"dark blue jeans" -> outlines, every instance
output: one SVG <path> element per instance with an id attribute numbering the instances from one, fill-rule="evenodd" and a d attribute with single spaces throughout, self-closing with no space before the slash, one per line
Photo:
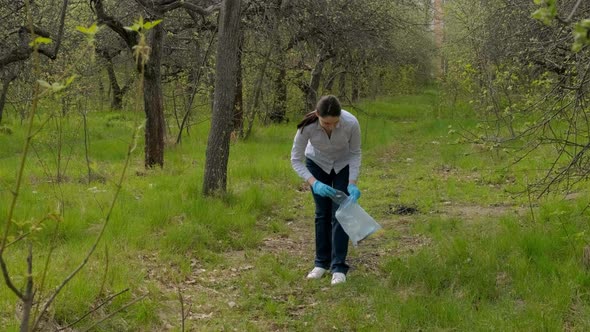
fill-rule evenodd
<path id="1" fill-rule="evenodd" d="M 347 255 L 349 238 L 335 217 L 335 213 L 339 205 L 333 202 L 330 198 L 317 195 L 312 191 L 316 207 L 315 212 L 315 237 L 316 249 L 315 266 L 327 269 L 331 269 L 332 273 L 339 272 L 346 274 L 349 268 L 345 261 Z M 333 169 L 329 175 L 311 160 L 307 158 L 306 165 L 308 169 L 316 179 L 334 188 L 342 191 L 348 194 L 347 189 L 349 181 L 349 167 L 347 166 L 337 174 Z"/>

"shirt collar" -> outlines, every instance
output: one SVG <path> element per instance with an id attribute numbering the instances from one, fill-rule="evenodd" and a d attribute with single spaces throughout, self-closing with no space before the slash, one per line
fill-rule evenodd
<path id="1" fill-rule="evenodd" d="M 320 124 L 319 117 L 318 120 L 316 122 L 316 130 L 321 130 L 319 129 L 323 130 L 323 129 Z M 340 128 L 342 123 L 342 116 L 340 116 L 340 119 L 336 125 L 335 128 Z"/>

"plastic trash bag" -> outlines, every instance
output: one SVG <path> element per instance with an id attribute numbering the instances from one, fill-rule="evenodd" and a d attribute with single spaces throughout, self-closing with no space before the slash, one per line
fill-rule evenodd
<path id="1" fill-rule="evenodd" d="M 358 203 L 352 201 L 352 199 L 343 192 L 336 189 L 336 194 L 330 197 L 334 202 L 340 205 L 336 212 L 336 218 L 344 230 L 348 235 L 353 245 L 357 246 L 358 242 L 364 239 L 378 230 L 382 228 Z"/>

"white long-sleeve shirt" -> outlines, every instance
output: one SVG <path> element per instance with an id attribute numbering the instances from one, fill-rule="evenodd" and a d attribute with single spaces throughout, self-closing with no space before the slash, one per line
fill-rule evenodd
<path id="1" fill-rule="evenodd" d="M 361 142 L 360 127 L 358 121 L 355 116 L 342 109 L 339 121 L 333 130 L 330 138 L 320 125 L 319 120 L 305 127 L 298 129 L 294 139 L 291 155 L 291 163 L 293 168 L 298 174 L 302 178 L 307 181 L 313 176 L 307 168 L 305 164 L 305 158 L 309 158 L 319 166 L 325 172 L 329 174 L 333 168 L 336 173 L 339 173 L 344 167 L 349 166 L 349 181 L 356 181 L 360 172 L 361 158 Z"/>

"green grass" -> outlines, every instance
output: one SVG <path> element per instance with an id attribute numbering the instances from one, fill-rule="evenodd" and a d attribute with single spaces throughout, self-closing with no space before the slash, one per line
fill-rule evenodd
<path id="1" fill-rule="evenodd" d="M 582 265 L 582 249 L 590 242 L 587 205 L 590 200 L 582 186 L 577 199 L 565 201 L 558 196 L 533 201 L 533 218 L 524 186 L 542 173 L 551 154 L 546 149 L 512 168 L 506 167 L 513 156 L 510 151 L 492 150 L 461 142 L 461 129 L 474 130 L 478 122 L 465 110 L 441 109 L 435 89 L 420 94 L 363 102 L 358 109 L 346 107 L 360 118 L 363 138 L 363 165 L 359 184 L 362 205 L 385 228 L 349 252 L 352 269 L 347 284 L 331 288 L 327 278 L 307 283 L 303 278 L 313 259 L 313 205 L 309 192 L 301 191 L 302 182 L 290 168 L 289 154 L 295 129 L 293 123 L 255 128 L 249 140 L 232 143 L 228 173 L 228 194 L 222 198 L 206 198 L 201 195 L 207 124 L 194 126 L 181 145 L 167 146 L 164 169 L 144 170 L 141 138 L 104 237 L 85 268 L 60 295 L 51 311 L 51 320 L 64 327 L 112 294 L 130 289 L 77 325 L 81 330 L 139 297 L 145 298 L 94 328 L 99 331 L 142 330 L 180 330 L 179 288 L 190 311 L 185 322 L 188 330 L 299 330 L 303 331 L 348 330 L 360 331 L 407 330 L 511 331 L 516 330 L 586 330 L 590 328 L 590 276 Z M 89 113 L 90 143 L 89 154 L 94 172 L 102 179 L 88 183 L 81 120 L 74 116 L 63 121 L 63 161 L 68 160 L 63 183 L 55 183 L 57 146 L 54 122 L 35 137 L 15 215 L 12 237 L 26 232 L 41 219 L 63 209 L 63 221 L 47 220 L 32 234 L 36 283 L 50 248 L 54 247 L 44 295 L 80 264 L 99 231 L 114 194 L 135 120 L 141 113 Z M 9 203 L 25 129 L 8 118 L 12 134 L 0 133 L 0 201 Z M 25 273 L 26 242 L 21 242 L 8 248 L 5 256 L 16 285 L 23 285 Z M 0 287 L 0 326 L 17 331 L 15 297 L 4 285 Z M 414 205 L 420 213 L 410 216 L 392 215 L 395 206 Z M 8 204 L 0 204 L 0 214 L 6 216 Z"/>

